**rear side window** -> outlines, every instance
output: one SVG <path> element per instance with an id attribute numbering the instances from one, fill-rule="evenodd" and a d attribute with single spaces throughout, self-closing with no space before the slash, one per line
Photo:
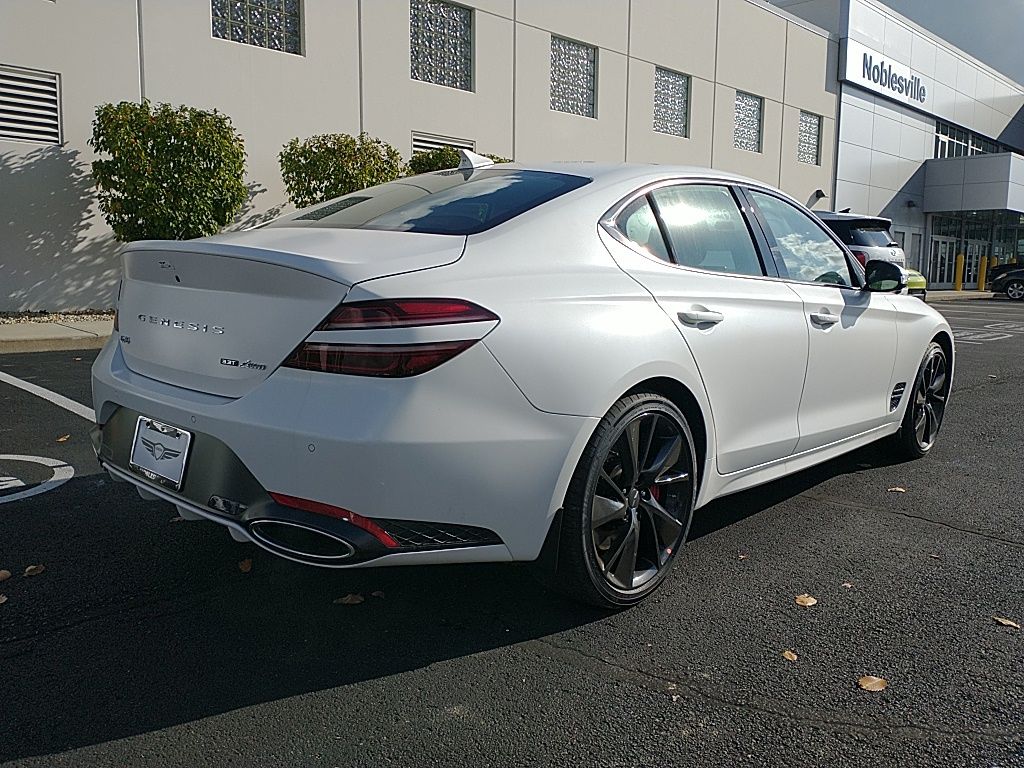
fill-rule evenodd
<path id="1" fill-rule="evenodd" d="M 365 189 L 276 220 L 267 226 L 274 227 L 301 226 L 350 229 L 354 228 L 456 235 L 467 235 L 482 232 L 589 183 L 592 179 L 570 174 L 507 168 L 477 170 L 448 170 L 401 179 Z"/>
<path id="2" fill-rule="evenodd" d="M 770 238 L 775 241 L 772 250 L 781 275 L 794 280 L 845 286 L 851 286 L 851 273 L 844 251 L 828 234 L 819 221 L 779 198 L 752 190 L 750 194 L 768 225 Z"/>
<path id="3" fill-rule="evenodd" d="M 654 257 L 667 262 L 671 260 L 654 212 L 646 195 L 631 202 L 619 215 L 616 220 L 617 229 L 642 250 Z"/>
<path id="4" fill-rule="evenodd" d="M 711 185 L 680 185 L 656 189 L 651 194 L 657 214 L 663 223 L 674 261 L 680 265 L 733 274 L 762 276 L 764 272 L 753 241 L 744 219 L 731 192 L 727 187 Z"/>

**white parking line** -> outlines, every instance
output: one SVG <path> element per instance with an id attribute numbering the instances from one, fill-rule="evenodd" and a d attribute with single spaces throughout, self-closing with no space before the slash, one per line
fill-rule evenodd
<path id="1" fill-rule="evenodd" d="M 6 383 L 42 398 L 91 422 L 95 423 L 95 413 L 93 409 L 54 392 L 48 390 L 0 371 L 0 382 Z"/>

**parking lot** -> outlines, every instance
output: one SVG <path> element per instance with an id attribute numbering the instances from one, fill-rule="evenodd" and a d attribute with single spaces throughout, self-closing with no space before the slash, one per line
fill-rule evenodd
<path id="1" fill-rule="evenodd" d="M 145 501 L 99 471 L 89 445 L 87 419 L 0 378 L 0 567 L 13 573 L 0 590 L 0 764 L 25 766 L 259 764 L 325 765 L 845 766 L 849 764 L 1024 767 L 1024 632 L 993 617 L 1024 625 L 1024 536 L 1020 523 L 1024 490 L 1024 305 L 997 299 L 937 303 L 958 336 L 957 370 L 951 407 L 934 453 L 920 462 L 894 464 L 883 449 L 871 447 L 778 482 L 716 502 L 697 513 L 690 542 L 662 591 L 635 610 L 606 615 L 545 592 L 518 566 L 471 566 L 331 572 L 295 565 L 234 541 L 216 525 L 180 521 L 169 504 Z M 95 351 L 0 355 L 0 373 L 89 405 L 89 369 Z M 884 692 L 858 690 L 863 674 L 886 679 Z M 810 608 L 794 602 L 804 592 L 818 599 Z M 38 576 L 22 575 L 33 564 L 46 567 Z"/>

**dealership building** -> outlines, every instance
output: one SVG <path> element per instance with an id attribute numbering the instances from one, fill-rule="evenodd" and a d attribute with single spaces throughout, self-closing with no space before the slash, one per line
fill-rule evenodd
<path id="1" fill-rule="evenodd" d="M 289 139 L 323 133 L 365 131 L 394 145 L 404 156 L 445 143 L 525 161 L 560 159 L 690 164 L 737 172 L 778 186 L 808 206 L 891 217 L 894 235 L 935 286 L 949 284 L 955 254 L 966 254 L 970 279 L 982 257 L 1024 258 L 1024 157 L 1024 98 L 1023 87 L 872 0 L 607 0 L 127 0 L 2 0 L 0 15 L 0 310 L 109 307 L 116 291 L 118 246 L 96 209 L 89 172 L 91 120 L 98 103 L 145 99 L 217 109 L 229 115 L 247 143 L 250 200 L 236 226 L 253 226 L 287 208 L 276 155 Z"/>

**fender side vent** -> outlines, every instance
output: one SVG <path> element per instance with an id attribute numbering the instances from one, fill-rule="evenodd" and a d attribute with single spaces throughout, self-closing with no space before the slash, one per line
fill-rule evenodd
<path id="1" fill-rule="evenodd" d="M 899 405 L 904 393 L 906 389 L 906 382 L 899 382 L 894 388 L 891 394 L 890 401 L 890 406 L 889 408 L 890 412 L 895 411 Z"/>

